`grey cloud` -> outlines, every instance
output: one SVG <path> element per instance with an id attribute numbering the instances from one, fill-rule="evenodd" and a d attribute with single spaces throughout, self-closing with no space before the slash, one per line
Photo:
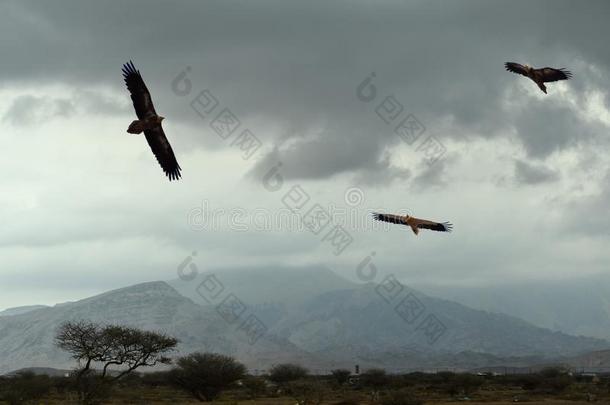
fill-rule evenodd
<path id="1" fill-rule="evenodd" d="M 317 136 L 313 138 L 302 138 L 283 146 L 276 147 L 258 163 L 251 171 L 250 176 L 261 178 L 268 169 L 278 162 L 282 162 L 282 175 L 287 179 L 323 179 L 339 173 L 354 172 L 358 181 L 367 184 L 379 183 L 385 184 L 397 177 L 409 176 L 409 170 L 402 170 L 391 165 L 388 153 L 381 149 L 382 145 L 379 141 L 379 136 L 373 135 L 353 133 L 352 139 L 345 137 L 337 130 L 328 129 L 323 131 Z M 397 136 L 394 142 L 398 142 Z"/>
<path id="2" fill-rule="evenodd" d="M 69 118 L 73 116 L 77 113 L 83 113 L 109 115 L 117 115 L 124 114 L 128 107 L 127 103 L 112 98 L 95 91 L 89 90 L 80 90 L 68 97 L 50 97 L 46 96 L 42 97 L 28 94 L 19 96 L 14 99 L 2 118 L 2 120 L 16 126 L 21 126 L 38 125 L 55 118 Z"/>
<path id="3" fill-rule="evenodd" d="M 355 174 L 354 179 L 354 185 L 359 186 L 384 187 L 394 183 L 406 185 L 408 181 L 412 176 L 411 170 L 395 166 L 391 163 L 389 153 L 386 152 L 381 155 L 381 158 L 372 165 L 364 168 Z"/>
<path id="4" fill-rule="evenodd" d="M 26 126 L 39 124 L 56 117 L 62 117 L 66 118 L 72 116 L 76 110 L 70 99 L 58 98 L 54 99 L 46 97 L 39 97 L 28 95 L 16 97 L 10 106 L 3 116 L 2 120 L 16 126 Z"/>
<path id="5" fill-rule="evenodd" d="M 423 189 L 444 186 L 447 182 L 447 178 L 446 167 L 456 160 L 454 157 L 445 157 L 430 165 L 424 161 L 422 164 L 422 169 L 413 180 L 413 184 L 419 189 Z"/>
<path id="6" fill-rule="evenodd" d="M 610 205 L 610 172 L 608 170 L 600 183 L 601 189 L 598 193 L 584 197 L 576 198 L 565 205 L 564 227 L 571 231 L 574 231 L 582 234 L 605 238 L 610 236 L 610 212 L 608 208 Z"/>
<path id="7" fill-rule="evenodd" d="M 255 182 L 280 160 L 285 180 L 309 181 L 321 192 L 351 186 L 377 186 L 367 197 L 376 207 L 411 207 L 423 215 L 453 220 L 457 231 L 446 239 L 427 235 L 405 247 L 409 233 L 360 234 L 358 254 L 385 246 L 388 272 L 404 268 L 404 256 L 395 253 L 406 247 L 419 262 L 408 269 L 440 278 L 463 277 L 498 279 L 498 273 L 512 277 L 523 263 L 550 264 L 543 250 L 532 251 L 528 231 L 553 249 L 555 233 L 541 234 L 533 222 L 496 227 L 494 238 L 481 237 L 501 204 L 525 210 L 521 194 L 494 195 L 482 185 L 451 175 L 460 162 L 478 158 L 478 141 L 483 137 L 487 149 L 503 154 L 504 136 L 514 134 L 516 147 L 523 146 L 527 155 L 514 168 L 521 185 L 553 179 L 540 162 L 557 151 L 585 153 L 594 146 L 607 147 L 607 126 L 580 118 L 552 84 L 544 98 L 530 96 L 538 89 L 525 78 L 505 72 L 502 65 L 509 60 L 569 68 L 575 75 L 566 85 L 577 106 L 583 106 L 593 90 L 606 99 L 610 56 L 602 39 L 610 34 L 608 1 L 541 1 L 333 1 L 183 1 L 178 4 L 160 0 L 112 2 L 8 0 L 0 3 L 0 24 L 13 40 L 0 41 L 3 63 L 0 86 L 13 89 L 58 84 L 69 90 L 52 98 L 28 95 L 3 120 L 7 124 L 26 125 L 48 109 L 63 114 L 124 116 L 126 126 L 134 113 L 119 68 L 132 58 L 151 90 L 157 111 L 167 117 L 166 130 L 185 173 L 182 182 L 166 184 L 144 140 L 100 136 L 101 131 L 83 131 L 68 151 L 51 142 L 43 144 L 52 154 L 37 152 L 21 139 L 9 139 L 10 153 L 4 161 L 11 183 L 0 185 L 5 236 L 0 238 L 2 257 L 13 251 L 15 259 L 5 266 L 27 271 L 33 281 L 38 273 L 65 279 L 82 270 L 73 288 L 108 278 L 116 286 L 173 270 L 174 251 L 206 250 L 210 260 L 253 260 L 259 251 L 280 262 L 324 260 L 311 254 L 321 242 L 310 235 L 240 233 L 189 232 L 184 218 L 196 200 L 230 195 L 265 205 L 265 191 L 232 177 L 248 171 Z M 408 114 L 414 114 L 435 137 L 466 152 L 459 160 L 447 156 L 430 168 L 415 162 L 408 170 L 393 166 L 389 155 L 405 147 L 394 131 L 395 121 L 388 125 L 374 113 L 381 100 L 393 94 Z M 208 128 L 212 116 L 201 119 L 188 104 L 203 88 L 209 91 L 260 139 L 268 155 L 259 155 L 237 170 L 237 161 L 216 159 L 228 145 Z M 580 229 L 607 230 L 608 192 L 564 207 L 567 222 Z M 369 73 L 375 72 L 376 98 L 367 104 L 356 97 L 356 88 Z M 188 66 L 192 92 L 182 97 L 172 92 L 172 80 Z M 587 171 L 598 172 L 608 160 L 602 151 L 597 161 L 587 160 Z M 43 198 L 50 191 L 66 199 L 55 205 Z M 526 252 L 536 260 L 515 263 L 516 252 Z M 463 180 L 470 194 L 480 189 L 487 193 L 480 208 L 481 196 L 464 195 Z M 11 285 L 28 293 L 26 276 Z M 45 252 L 57 248 L 60 259 L 51 262 Z M 18 208 L 31 201 L 35 214 Z M 99 263 L 89 260 L 90 251 L 99 252 Z M 24 248 L 30 257 L 27 268 L 22 259 Z M 110 277 L 105 271 L 124 261 Z M 513 168 L 513 158 L 506 159 L 508 174 Z M 443 265 L 434 260 L 443 250 Z M 3 136 L 12 137 L 9 125 Z M 92 162 L 77 159 L 82 153 Z"/>
<path id="8" fill-rule="evenodd" d="M 585 143 L 591 139 L 601 135 L 605 131 L 598 125 L 589 123 L 584 121 L 569 107 L 557 105 L 553 101 L 546 103 L 536 103 L 530 102 L 527 106 L 526 110 L 516 116 L 515 126 L 529 155 L 534 157 L 543 158 L 556 151 L 576 146 L 580 143 Z"/>
<path id="9" fill-rule="evenodd" d="M 132 106 L 128 98 L 121 99 L 104 94 L 98 91 L 83 89 L 75 92 L 72 98 L 74 104 L 78 106 L 83 111 L 95 115 L 121 115 L 127 112 L 131 114 Z"/>
<path id="10" fill-rule="evenodd" d="M 542 165 L 536 165 L 520 160 L 515 160 L 515 180 L 519 183 L 532 185 L 557 181 L 559 178 L 558 172 Z"/>
<path id="11" fill-rule="evenodd" d="M 332 145 L 325 141 L 301 141 L 292 150 L 280 150 L 283 158 L 293 161 L 301 178 L 322 178 L 346 171 L 375 170 L 374 162 L 382 159 L 380 151 L 396 142 L 391 129 L 378 124 L 371 106 L 364 106 L 354 98 L 355 87 L 370 71 L 377 71 L 379 98 L 393 94 L 430 129 L 443 117 L 453 117 L 456 128 L 441 137 L 479 136 L 492 137 L 514 128 L 531 156 L 542 156 L 571 145 L 581 135 L 567 122 L 573 113 L 545 99 L 544 106 L 537 106 L 523 94 L 518 94 L 533 112 L 520 114 L 503 108 L 506 87 L 527 79 L 503 71 L 502 64 L 511 59 L 542 65 L 567 66 L 583 59 L 607 71 L 610 61 L 600 41 L 588 41 L 609 30 L 604 17 L 610 8 L 606 2 L 589 2 L 586 9 L 570 1 L 554 2 L 550 16 L 548 2 L 526 3 L 471 1 L 449 4 L 440 1 L 384 2 L 310 2 L 306 5 L 271 1 L 256 2 L 182 2 L 180 6 L 165 2 L 130 2 L 114 8 L 104 1 L 89 5 L 67 0 L 62 5 L 12 1 L 4 5 L 6 24 L 26 41 L 37 34 L 43 41 L 30 41 L 27 53 L 5 42 L 3 53 L 15 55 L 4 69 L 4 80 L 66 81 L 81 85 L 92 81 L 109 85 L 125 94 L 118 69 L 127 59 L 134 58 L 151 85 L 156 103 L 166 116 L 201 126 L 200 118 L 188 107 L 188 98 L 178 99 L 170 90 L 171 79 L 187 65 L 192 66 L 191 79 L 196 89 L 210 88 L 247 126 L 249 117 L 261 116 L 282 126 L 288 139 L 297 140 L 310 131 L 330 122 L 334 124 Z M 574 81 L 590 82 L 591 73 L 576 71 Z M 251 127 L 261 137 L 272 143 L 282 140 Z M 377 131 L 374 148 L 366 136 Z M 208 147 L 213 140 L 198 138 L 202 146 Z M 315 154 L 310 165 L 306 163 L 306 154 Z M 600 136 L 580 122 L 592 136 Z M 340 155 L 354 155 L 352 163 Z M 556 125 L 539 124 L 547 118 Z M 575 92 L 587 89 L 574 84 Z M 69 39 L 72 47 L 62 46 Z"/>

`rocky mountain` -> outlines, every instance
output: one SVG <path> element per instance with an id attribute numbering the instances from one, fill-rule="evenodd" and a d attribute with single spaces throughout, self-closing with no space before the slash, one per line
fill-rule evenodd
<path id="1" fill-rule="evenodd" d="M 563 280 L 532 281 L 517 283 L 504 283 L 493 286 L 476 287 L 415 285 L 415 288 L 435 296 L 458 302 L 469 307 L 494 312 L 500 312 L 520 318 L 539 326 L 564 333 L 610 339 L 610 275 L 597 275 Z"/>
<path id="2" fill-rule="evenodd" d="M 458 303 L 431 297 L 406 287 L 396 291 L 385 285 L 356 285 L 323 271 L 311 275 L 317 282 L 299 284 L 306 276 L 302 273 L 276 275 L 252 270 L 243 275 L 220 272 L 189 281 L 173 281 L 174 286 L 181 283 L 182 294 L 164 282 L 146 283 L 108 292 L 90 298 L 0 318 L 0 373 L 27 367 L 72 368 L 74 364 L 67 354 L 53 347 L 53 338 L 58 325 L 68 320 L 88 319 L 94 322 L 126 324 L 144 329 L 164 332 L 181 339 L 176 355 L 197 351 L 213 351 L 233 355 L 253 369 L 263 369 L 280 362 L 298 362 L 314 369 L 330 369 L 334 367 L 381 366 L 392 369 L 443 367 L 466 368 L 513 364 L 521 366 L 561 356 L 576 356 L 586 352 L 609 349 L 610 343 L 599 339 L 572 336 L 537 327 L 515 317 L 472 309 Z M 199 304 L 188 298 L 188 294 L 198 297 Z"/>
<path id="3" fill-rule="evenodd" d="M 537 327 L 515 317 L 472 309 L 457 303 L 431 297 L 406 287 L 398 299 L 390 303 L 381 296 L 377 286 L 369 285 L 360 288 L 325 293 L 313 298 L 296 311 L 275 324 L 272 331 L 306 351 L 326 358 L 345 359 L 359 358 L 363 362 L 371 362 L 389 368 L 399 368 L 407 364 L 421 367 L 449 365 L 453 367 L 478 366 L 483 364 L 506 363 L 512 357 L 511 364 L 523 364 L 525 356 L 536 362 L 610 347 L 610 343 L 597 339 L 572 336 Z"/>
<path id="4" fill-rule="evenodd" d="M 200 274 L 193 280 L 183 280 L 179 279 L 168 281 L 169 284 L 182 294 L 197 303 L 203 304 L 207 303 L 198 288 L 200 284 L 211 276 L 215 277 L 223 286 L 244 301 L 252 305 L 299 305 L 312 297 L 326 292 L 357 287 L 358 285 L 336 274 L 324 266 L 309 266 L 307 267 L 271 267 L 240 269 L 220 269 Z"/>
<path id="5" fill-rule="evenodd" d="M 211 350 L 234 355 L 248 364 L 266 367 L 273 361 L 291 358 L 301 359 L 305 354 L 288 342 L 266 335 L 257 340 L 255 348 L 249 344 L 248 334 L 240 328 L 240 321 L 226 322 L 214 308 L 197 305 L 164 282 L 151 282 L 112 291 L 83 300 L 40 309 L 22 314 L 0 318 L 0 373 L 27 367 L 71 368 L 75 365 L 68 355 L 54 346 L 53 339 L 58 326 L 65 321 L 85 319 L 95 322 L 124 324 L 148 330 L 160 331 L 179 338 L 179 350 L 176 354 Z"/>
<path id="6" fill-rule="evenodd" d="M 47 308 L 47 306 L 41 305 L 32 305 L 28 306 L 22 306 L 20 307 L 8 308 L 2 311 L 0 311 L 0 317 L 5 316 L 10 316 L 17 315 L 29 312 L 34 310 L 43 308 Z"/>

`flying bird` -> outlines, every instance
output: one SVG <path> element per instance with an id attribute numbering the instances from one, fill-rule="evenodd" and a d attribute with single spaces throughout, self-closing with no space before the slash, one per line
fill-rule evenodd
<path id="1" fill-rule="evenodd" d="M 151 96 L 144 82 L 140 73 L 131 62 L 124 64 L 122 70 L 124 79 L 131 96 L 138 120 L 134 120 L 128 127 L 127 132 L 133 134 L 140 134 L 143 132 L 150 147 L 158 162 L 170 181 L 180 179 L 181 175 L 181 168 L 176 159 L 171 146 L 164 133 L 161 123 L 165 118 L 156 114 Z"/>
<path id="2" fill-rule="evenodd" d="M 544 83 L 570 79 L 572 75 L 571 72 L 562 68 L 558 69 L 547 67 L 536 69 L 528 65 L 522 65 L 518 63 L 510 62 L 506 62 L 505 65 L 506 70 L 515 73 L 523 75 L 529 78 L 536 83 L 541 90 L 546 94 L 547 92 Z"/>
<path id="3" fill-rule="evenodd" d="M 373 213 L 373 217 L 375 220 L 409 226 L 414 233 L 418 235 L 420 229 L 428 229 L 443 232 L 451 232 L 453 225 L 448 222 L 441 223 L 417 218 L 407 215 L 403 216 L 399 215 L 378 213 Z"/>

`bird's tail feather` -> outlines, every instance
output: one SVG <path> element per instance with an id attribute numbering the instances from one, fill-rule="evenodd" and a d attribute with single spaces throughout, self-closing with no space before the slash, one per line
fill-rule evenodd
<path id="1" fill-rule="evenodd" d="M 144 128 L 143 123 L 139 120 L 134 120 L 129 126 L 127 130 L 128 133 L 137 134 L 139 134 L 143 132 Z"/>

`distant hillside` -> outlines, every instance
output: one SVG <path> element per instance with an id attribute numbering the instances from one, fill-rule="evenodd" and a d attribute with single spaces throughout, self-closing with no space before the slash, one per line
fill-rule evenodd
<path id="1" fill-rule="evenodd" d="M 610 343 L 597 339 L 571 336 L 537 327 L 519 319 L 505 315 L 475 310 L 453 302 L 430 297 L 408 288 L 402 295 L 410 293 L 418 299 L 425 311 L 418 320 L 411 323 L 404 321 L 397 313 L 394 306 L 387 303 L 376 292 L 373 285 L 357 289 L 329 292 L 311 299 L 298 310 L 274 325 L 272 331 L 306 351 L 325 357 L 331 356 L 346 359 L 376 360 L 388 367 L 398 367 L 402 364 L 435 365 L 439 366 L 443 364 L 459 367 L 458 356 L 462 356 L 461 366 L 466 368 L 492 363 L 500 364 L 510 357 L 536 357 L 536 361 L 581 353 L 598 348 L 610 348 Z M 447 330 L 435 342 L 431 343 L 420 325 L 427 315 L 434 315 Z M 474 352 L 479 354 L 479 360 L 475 360 Z"/>
<path id="2" fill-rule="evenodd" d="M 300 351 L 288 343 L 268 335 L 257 341 L 255 352 L 250 345 L 246 334 L 238 329 L 238 325 L 231 325 L 224 321 L 213 308 L 204 308 L 184 297 L 164 282 L 147 283 L 112 291 L 83 300 L 34 311 L 18 315 L 0 318 L 0 373 L 27 367 L 73 368 L 74 363 L 68 356 L 53 345 L 53 337 L 58 326 L 68 320 L 88 319 L 95 322 L 125 324 L 145 329 L 165 332 L 180 339 L 180 352 L 186 353 L 198 350 L 204 351 L 209 350 L 235 355 L 248 364 L 258 364 L 269 367 L 270 362 L 286 358 L 301 359 Z"/>
<path id="3" fill-rule="evenodd" d="M 69 375 L 71 371 L 66 369 L 64 370 L 47 367 L 31 367 L 27 368 L 24 368 L 17 370 L 12 371 L 5 374 L 9 376 L 16 375 L 22 373 L 32 373 L 36 375 L 45 375 L 53 377 L 64 377 Z"/>
<path id="4" fill-rule="evenodd" d="M 563 280 L 530 281 L 521 283 L 502 283 L 496 286 L 475 287 L 449 286 L 444 287 L 424 285 L 414 286 L 420 290 L 432 295 L 461 303 L 472 308 L 508 314 L 525 320 L 538 326 L 578 336 L 579 335 L 610 339 L 610 276 L 606 275 L 593 276 Z"/>
<path id="5" fill-rule="evenodd" d="M 206 305 L 197 304 L 164 282 L 145 283 L 112 291 L 82 300 L 39 309 L 17 315 L 0 317 L 0 373 L 27 367 L 48 367 L 70 369 L 75 365 L 68 355 L 53 346 L 53 337 L 58 326 L 68 320 L 86 319 L 102 323 L 118 323 L 167 333 L 180 339 L 179 351 L 175 355 L 199 351 L 212 351 L 233 355 L 253 369 L 264 369 L 274 364 L 287 361 L 301 363 L 311 368 L 328 370 L 334 367 L 351 367 L 357 363 L 363 367 L 382 366 L 390 369 L 451 367 L 463 369 L 490 366 L 539 364 L 557 357 L 574 356 L 587 352 L 609 349 L 610 343 L 597 339 L 570 336 L 540 328 L 514 317 L 472 309 L 457 303 L 431 297 L 405 287 L 397 301 L 388 302 L 378 294 L 377 286 L 352 284 L 324 271 L 308 273 L 316 282 L 302 282 L 307 273 L 283 273 L 279 276 L 261 277 L 261 272 L 254 271 L 246 275 L 219 273 L 213 283 L 175 281 L 183 284 L 183 291 L 208 291 Z M 242 323 L 249 315 L 256 315 L 269 330 L 252 345 Z M 221 316 L 217 306 L 228 299 L 237 300 L 240 313 L 238 320 Z M 427 321 L 433 318 L 437 320 L 445 330 L 431 342 Z M 404 298 L 401 315 L 396 311 L 397 305 Z M 333 285 L 343 288 L 329 290 Z"/>
<path id="6" fill-rule="evenodd" d="M 0 317 L 5 316 L 10 316 L 17 315 L 44 308 L 48 308 L 47 306 L 43 305 L 31 305 L 29 306 L 24 306 L 5 309 L 4 311 L 0 311 Z"/>
<path id="7" fill-rule="evenodd" d="M 594 370 L 598 369 L 601 370 L 610 371 L 610 350 L 603 350 L 583 354 L 566 359 L 565 363 L 575 368 L 580 368 L 588 370 Z"/>
<path id="8" fill-rule="evenodd" d="M 258 267 L 243 269 L 218 269 L 199 275 L 195 280 L 185 281 L 179 279 L 168 281 L 169 284 L 182 294 L 197 303 L 207 304 L 196 291 L 197 287 L 209 274 L 214 274 L 225 287 L 243 300 L 252 305 L 293 304 L 298 305 L 314 296 L 325 292 L 358 287 L 358 285 L 337 275 L 326 267 L 318 266 L 309 266 L 307 267 Z"/>

